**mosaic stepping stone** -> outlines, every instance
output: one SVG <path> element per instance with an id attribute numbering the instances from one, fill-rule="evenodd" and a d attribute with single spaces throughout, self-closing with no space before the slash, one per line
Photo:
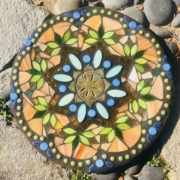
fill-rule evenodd
<path id="1" fill-rule="evenodd" d="M 13 103 L 14 110 L 14 114 L 19 124 L 20 128 L 34 147 L 42 154 L 63 166 L 88 172 L 100 173 L 125 164 L 141 153 L 145 149 L 150 146 L 160 133 L 168 117 L 171 98 L 172 80 L 171 67 L 159 44 L 151 33 L 140 24 L 132 19 L 125 16 L 121 13 L 97 7 L 91 8 L 87 7 L 56 16 L 56 17 L 45 22 L 26 39 L 23 46 L 17 56 L 13 66 L 11 86 L 12 90 L 10 97 Z"/>

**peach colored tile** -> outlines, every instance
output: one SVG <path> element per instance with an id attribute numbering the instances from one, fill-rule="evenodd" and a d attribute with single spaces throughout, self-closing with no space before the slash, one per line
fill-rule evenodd
<path id="1" fill-rule="evenodd" d="M 133 89 L 134 90 L 136 90 L 137 83 L 136 83 L 132 81 L 128 80 L 128 82 Z"/>
<path id="2" fill-rule="evenodd" d="M 137 34 L 136 36 L 138 48 L 138 51 L 146 50 L 147 49 L 153 46 L 154 45 L 150 42 L 151 41 L 146 38 L 142 36 Z"/>
<path id="3" fill-rule="evenodd" d="M 72 32 L 77 31 L 79 29 L 75 26 L 73 25 L 72 24 L 70 28 Z"/>
<path id="4" fill-rule="evenodd" d="M 143 118 L 142 122 L 143 121 L 147 121 L 148 119 L 147 115 L 147 111 L 145 111 Z"/>
<path id="5" fill-rule="evenodd" d="M 120 113 L 128 110 L 128 104 L 126 104 L 122 106 L 118 109 L 118 113 Z"/>
<path id="6" fill-rule="evenodd" d="M 39 42 L 35 43 L 39 46 L 42 51 L 45 51 L 46 50 L 48 46 L 45 44 Z"/>
<path id="7" fill-rule="evenodd" d="M 82 30 L 87 33 L 88 33 L 88 29 L 90 28 L 84 25 L 82 25 L 81 30 Z"/>
<path id="8" fill-rule="evenodd" d="M 55 91 L 50 87 L 49 86 L 50 95 L 52 98 L 55 93 Z"/>
<path id="9" fill-rule="evenodd" d="M 33 105 L 33 104 L 30 100 L 25 94 L 26 93 L 23 93 L 23 97 L 32 107 Z"/>
<path id="10" fill-rule="evenodd" d="M 55 32 L 61 36 L 62 38 L 64 35 L 64 34 L 69 28 L 71 24 L 72 23 L 66 22 L 61 22 L 53 26 L 53 28 L 54 32 Z"/>
<path id="11" fill-rule="evenodd" d="M 35 51 L 36 50 L 32 49 L 30 55 L 31 53 L 31 60 L 34 60 L 35 56 Z"/>
<path id="12" fill-rule="evenodd" d="M 92 144 L 92 146 L 96 151 L 100 146 L 100 144 Z"/>
<path id="13" fill-rule="evenodd" d="M 76 159 L 87 159 L 93 157 L 97 152 L 97 151 L 88 146 L 84 145 L 80 143 L 79 144 L 74 153 L 74 156 L 72 156 Z"/>
<path id="14" fill-rule="evenodd" d="M 92 47 L 88 44 L 84 43 L 82 47 L 81 51 L 83 51 L 90 47 Z"/>
<path id="15" fill-rule="evenodd" d="M 46 96 L 45 99 L 48 104 L 51 100 L 53 98 L 50 96 Z"/>
<path id="16" fill-rule="evenodd" d="M 156 64 L 153 63 L 149 61 L 148 63 L 150 67 L 154 69 L 155 67 L 156 69 Z"/>
<path id="17" fill-rule="evenodd" d="M 122 130 L 123 138 L 125 142 L 128 146 L 130 148 L 136 144 L 139 139 L 141 135 L 141 125 L 137 125 L 136 127 L 123 131 Z"/>
<path id="18" fill-rule="evenodd" d="M 85 21 L 84 25 L 86 25 L 93 28 L 94 30 L 98 31 L 101 24 L 101 16 L 99 15 L 95 15 L 97 16 L 93 16 L 86 21 Z"/>
<path id="19" fill-rule="evenodd" d="M 78 40 L 79 46 L 78 44 L 79 48 L 82 48 L 84 42 L 84 38 L 80 33 L 78 36 Z"/>
<path id="20" fill-rule="evenodd" d="M 94 129 L 91 131 L 95 134 L 97 134 L 104 128 L 100 126 L 100 127 Z"/>
<path id="21" fill-rule="evenodd" d="M 62 154 L 66 156 L 71 157 L 72 153 L 72 143 L 68 144 L 66 144 L 58 146 L 57 147 L 58 151 Z"/>
<path id="22" fill-rule="evenodd" d="M 51 57 L 49 61 L 56 66 L 56 65 L 60 64 L 61 58 L 61 56 L 59 55 L 57 56 L 55 56 Z"/>
<path id="23" fill-rule="evenodd" d="M 142 74 L 142 79 L 149 79 L 153 78 L 152 73 L 151 72 L 147 72 L 147 73 Z"/>
<path id="24" fill-rule="evenodd" d="M 111 144 L 112 143 L 105 143 L 101 144 L 101 149 L 104 149 L 102 150 L 107 151 Z"/>
<path id="25" fill-rule="evenodd" d="M 157 53 L 155 47 L 150 47 L 150 48 L 146 50 L 142 57 L 144 57 L 144 58 L 149 60 L 150 61 L 155 62 L 153 63 L 158 63 L 158 58 Z"/>
<path id="26" fill-rule="evenodd" d="M 127 81 L 127 79 L 123 77 L 121 77 L 121 82 L 123 82 Z"/>
<path id="27" fill-rule="evenodd" d="M 100 142 L 100 135 L 96 135 L 98 136 L 95 136 L 95 138 L 99 144 Z"/>
<path id="28" fill-rule="evenodd" d="M 130 38 L 134 44 L 135 42 L 136 44 L 136 35 L 131 35 Z"/>
<path id="29" fill-rule="evenodd" d="M 59 114 L 55 114 L 59 121 L 62 125 L 63 126 L 65 126 L 70 122 L 67 116 Z"/>
<path id="30" fill-rule="evenodd" d="M 55 39 L 54 34 L 54 33 L 52 29 L 53 28 L 50 28 L 46 30 L 40 37 L 38 41 L 41 43 L 45 43 L 50 42 L 55 40 L 54 37 Z"/>
<path id="31" fill-rule="evenodd" d="M 48 61 L 47 63 L 48 65 L 48 69 L 52 68 L 54 65 Z"/>
<path id="32" fill-rule="evenodd" d="M 21 88 L 22 92 L 25 92 L 30 89 L 30 85 L 28 81 L 27 83 L 26 83 L 22 85 L 21 84 Z"/>
<path id="33" fill-rule="evenodd" d="M 132 115 L 133 114 L 128 111 L 126 111 L 125 114 L 131 118 L 134 119 L 136 118 Z"/>
<path id="34" fill-rule="evenodd" d="M 24 72 L 20 71 L 19 74 L 19 84 L 21 85 L 27 82 L 31 79 L 32 75 L 27 72 Z"/>
<path id="35" fill-rule="evenodd" d="M 135 82 L 135 83 L 139 83 L 139 78 L 135 67 L 134 65 L 129 75 L 128 80 Z"/>
<path id="36" fill-rule="evenodd" d="M 121 141 L 116 137 L 115 137 L 108 151 L 109 152 L 121 152 L 129 149 L 128 148 L 122 141 Z"/>
<path id="37" fill-rule="evenodd" d="M 42 119 L 40 118 L 36 119 L 33 119 L 27 122 L 29 126 L 29 128 L 33 131 L 35 131 L 33 132 L 40 136 L 42 135 L 43 129 Z"/>
<path id="38" fill-rule="evenodd" d="M 45 83 L 44 83 L 43 87 L 41 89 L 42 92 L 47 95 L 50 95 L 49 88 L 49 86 L 47 82 Z"/>
<path id="39" fill-rule="evenodd" d="M 119 53 L 114 50 L 114 49 L 109 46 L 108 47 L 108 48 L 111 53 L 111 54 L 119 56 Z"/>
<path id="40" fill-rule="evenodd" d="M 35 90 L 32 95 L 32 99 L 33 98 L 39 97 L 46 96 L 46 94 L 40 91 L 36 90 Z"/>
<path id="41" fill-rule="evenodd" d="M 122 26 L 118 21 L 111 19 L 113 18 L 103 17 L 103 24 L 105 33 L 107 31 L 112 31 L 117 30 L 122 28 Z"/>
<path id="42" fill-rule="evenodd" d="M 119 43 L 116 44 L 111 46 L 114 50 L 120 54 L 120 55 L 125 56 L 123 48 L 123 46 Z"/>
<path id="43" fill-rule="evenodd" d="M 43 136 L 46 137 L 47 135 L 45 128 L 43 126 Z"/>
<path id="44" fill-rule="evenodd" d="M 42 52 L 40 52 L 39 55 L 43 58 L 49 59 L 50 57 L 50 56 Z"/>
<path id="45" fill-rule="evenodd" d="M 155 81 L 153 85 L 152 86 L 152 90 L 151 88 L 150 94 L 158 98 L 159 99 L 163 99 L 164 93 L 164 88 L 161 76 L 158 76 Z"/>
<path id="46" fill-rule="evenodd" d="M 128 40 L 129 36 L 122 36 L 124 37 L 120 38 L 119 42 L 122 44 L 125 44 Z"/>
<path id="47" fill-rule="evenodd" d="M 54 142 L 55 146 L 58 146 L 64 143 L 63 142 L 64 140 L 62 138 L 56 137 L 55 136 Z"/>
<path id="48" fill-rule="evenodd" d="M 135 118 L 140 122 L 142 121 L 143 117 L 138 114 L 134 114 Z"/>
<path id="49" fill-rule="evenodd" d="M 119 113 L 118 115 L 117 113 L 117 118 L 119 118 L 127 114 L 123 113 Z"/>
<path id="50" fill-rule="evenodd" d="M 89 126 L 86 130 L 89 130 L 94 129 L 98 127 L 96 124 L 93 124 Z"/>
<path id="51" fill-rule="evenodd" d="M 117 35 L 125 35 L 125 33 L 124 29 L 120 29 L 115 31 Z"/>
<path id="52" fill-rule="evenodd" d="M 23 71 L 26 71 L 32 69 L 31 61 L 30 56 L 28 53 L 22 60 L 20 64 L 20 65 L 19 69 Z"/>

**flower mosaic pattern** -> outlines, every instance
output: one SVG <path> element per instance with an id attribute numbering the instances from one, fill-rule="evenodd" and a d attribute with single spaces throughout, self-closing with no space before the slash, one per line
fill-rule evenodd
<path id="1" fill-rule="evenodd" d="M 12 92 L 10 96 L 14 106 L 14 114 L 17 119 L 21 129 L 26 135 L 34 147 L 38 149 L 42 154 L 68 167 L 89 172 L 103 172 L 124 164 L 139 154 L 155 140 L 161 131 L 166 121 L 170 105 L 172 85 L 172 80 L 171 67 L 159 44 L 150 32 L 137 22 L 119 13 L 97 7 L 87 8 L 62 14 L 44 23 L 26 39 L 14 63 L 12 74 Z"/>

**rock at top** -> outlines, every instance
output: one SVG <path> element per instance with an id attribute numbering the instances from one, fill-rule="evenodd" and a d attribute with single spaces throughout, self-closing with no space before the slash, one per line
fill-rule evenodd
<path id="1" fill-rule="evenodd" d="M 173 5 L 172 0 L 146 0 L 144 3 L 144 11 L 149 22 L 155 25 L 164 25 L 168 24 L 171 18 L 173 11 Z"/>
<path id="2" fill-rule="evenodd" d="M 171 31 L 167 30 L 169 29 L 160 28 L 156 28 L 151 30 L 157 35 L 162 38 L 170 38 L 171 36 Z"/>
<path id="3" fill-rule="evenodd" d="M 118 9 L 128 6 L 132 4 L 132 0 L 103 0 L 104 5 L 109 8 L 112 9 Z"/>
<path id="4" fill-rule="evenodd" d="M 176 27 L 180 27 L 180 14 L 179 12 L 173 20 L 171 24 L 172 26 Z"/>
<path id="5" fill-rule="evenodd" d="M 180 7 L 180 0 L 174 0 L 175 4 L 179 7 Z"/>
<path id="6" fill-rule="evenodd" d="M 122 13 L 130 17 L 131 18 L 132 18 L 138 22 L 142 24 L 145 24 L 146 19 L 145 15 L 140 9 L 133 7 L 128 7 L 130 8 L 126 8 L 126 9 L 122 11 Z"/>

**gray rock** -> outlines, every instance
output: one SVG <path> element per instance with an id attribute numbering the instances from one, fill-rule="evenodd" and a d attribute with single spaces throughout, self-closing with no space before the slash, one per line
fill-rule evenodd
<path id="1" fill-rule="evenodd" d="M 10 1 L 12 0 L 0 0 L 0 15 L 1 19 L 0 24 L 0 42 L 1 46 L 0 55 L 0 70 L 17 52 L 17 51 L 22 45 L 23 40 L 28 37 L 34 29 L 35 29 L 42 23 L 44 19 L 49 13 L 46 11 L 37 7 L 34 7 L 28 4 L 26 1 L 22 0 Z"/>
<path id="2" fill-rule="evenodd" d="M 142 0 L 134 0 L 134 5 L 137 5 L 142 3 Z"/>
<path id="3" fill-rule="evenodd" d="M 141 164 L 137 164 L 127 169 L 125 172 L 126 175 L 132 175 L 130 176 L 137 174 L 139 174 L 142 167 Z"/>
<path id="4" fill-rule="evenodd" d="M 142 170 L 141 172 L 142 174 L 139 178 L 138 176 L 138 180 L 164 180 L 165 175 L 163 171 L 162 167 L 153 167 L 146 165 L 145 165 Z"/>
<path id="5" fill-rule="evenodd" d="M 179 12 L 173 20 L 171 24 L 172 26 L 176 27 L 180 27 L 180 14 Z"/>
<path id="6" fill-rule="evenodd" d="M 162 38 L 168 38 L 173 37 L 171 35 L 171 31 L 167 30 L 169 29 L 160 28 L 156 28 L 151 30 L 157 35 Z"/>
<path id="7" fill-rule="evenodd" d="M 105 6 L 106 7 L 112 9 L 119 9 L 125 7 L 126 7 L 132 4 L 132 0 L 103 0 L 103 2 Z"/>
<path id="8" fill-rule="evenodd" d="M 144 11 L 146 15 L 146 16 L 150 23 L 157 25 L 164 25 L 169 23 L 170 22 L 173 11 L 173 5 L 172 0 L 145 0 L 144 5 Z"/>
<path id="9" fill-rule="evenodd" d="M 175 55 L 177 54 L 179 50 L 177 44 L 174 42 L 169 41 L 171 42 L 168 41 L 164 41 L 166 42 L 166 44 L 174 56 Z"/>
<path id="10" fill-rule="evenodd" d="M 135 178 L 129 175 L 125 175 L 124 178 L 124 180 L 137 180 Z"/>
<path id="11" fill-rule="evenodd" d="M 92 173 L 91 176 L 96 179 L 99 180 L 107 180 L 105 179 L 110 180 L 118 180 L 119 177 L 119 173 L 115 172 L 107 174 L 96 174 Z"/>
<path id="12" fill-rule="evenodd" d="M 180 7 L 180 0 L 174 0 L 175 4 L 179 7 Z"/>
<path id="13" fill-rule="evenodd" d="M 10 81 L 12 68 L 8 68 L 10 69 L 7 69 L 4 71 L 0 73 L 0 99 L 5 99 L 6 101 L 9 97 L 10 93 Z"/>
<path id="14" fill-rule="evenodd" d="M 95 6 L 104 7 L 104 4 L 100 1 L 95 1 L 97 2 L 93 2 L 93 3 L 89 5 L 91 6 Z"/>
<path id="15" fill-rule="evenodd" d="M 126 8 L 126 9 L 122 11 L 122 13 L 132 18 L 138 22 L 142 24 L 145 24 L 146 20 L 145 14 L 139 9 L 134 7 L 128 7 L 130 8 Z"/>
<path id="16" fill-rule="evenodd" d="M 76 9 L 79 7 L 79 0 L 58 0 L 54 6 L 54 11 L 56 15 L 66 12 L 71 10 Z"/>

